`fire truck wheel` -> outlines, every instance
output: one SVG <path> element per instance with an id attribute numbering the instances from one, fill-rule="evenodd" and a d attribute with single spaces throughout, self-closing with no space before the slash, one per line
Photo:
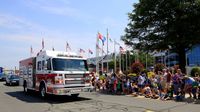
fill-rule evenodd
<path id="1" fill-rule="evenodd" d="M 44 85 L 42 84 L 40 87 L 40 94 L 41 98 L 45 98 L 46 96 L 46 89 Z"/>
<path id="2" fill-rule="evenodd" d="M 74 98 L 76 98 L 80 95 L 78 94 L 72 94 L 70 95 Z"/>
<path id="3" fill-rule="evenodd" d="M 25 81 L 23 85 L 24 91 L 25 92 L 23 93 L 28 94 L 28 92 L 27 83 Z"/>
<path id="4" fill-rule="evenodd" d="M 12 84 L 13 83 L 9 82 L 9 86 L 12 86 Z"/>

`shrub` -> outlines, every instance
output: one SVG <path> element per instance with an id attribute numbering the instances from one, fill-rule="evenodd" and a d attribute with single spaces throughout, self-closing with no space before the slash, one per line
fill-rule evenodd
<path id="1" fill-rule="evenodd" d="M 157 63 L 154 68 L 155 68 L 155 72 L 158 73 L 158 71 L 162 71 L 165 67 L 165 65 L 161 63 Z"/>
<path id="2" fill-rule="evenodd" d="M 191 70 L 191 75 L 192 77 L 199 76 L 200 76 L 200 68 L 196 67 Z"/>
<path id="3" fill-rule="evenodd" d="M 140 62 L 136 62 L 132 64 L 131 68 L 132 72 L 138 74 L 143 71 L 144 67 Z"/>

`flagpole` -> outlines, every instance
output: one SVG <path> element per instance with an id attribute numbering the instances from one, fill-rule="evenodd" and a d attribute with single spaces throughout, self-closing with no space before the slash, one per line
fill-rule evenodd
<path id="1" fill-rule="evenodd" d="M 44 50 L 44 39 L 42 39 L 42 50 Z"/>
<path id="2" fill-rule="evenodd" d="M 109 50 L 108 52 L 108 45 L 109 47 L 108 42 L 108 37 L 109 39 L 108 35 L 109 37 L 108 31 L 108 27 L 107 30 L 107 74 L 109 70 L 109 67 L 108 58 L 108 54 Z"/>
<path id="3" fill-rule="evenodd" d="M 123 52 L 122 54 L 122 70 L 124 73 L 125 69 L 125 56 Z"/>
<path id="4" fill-rule="evenodd" d="M 103 45 L 104 47 L 103 43 L 102 41 L 102 63 L 101 70 L 103 74 L 103 67 L 104 69 L 103 62 L 103 57 L 104 59 L 103 54 Z"/>
<path id="5" fill-rule="evenodd" d="M 122 69 L 121 68 L 121 60 L 122 62 L 121 56 L 121 52 L 120 50 L 119 57 L 119 70 L 120 74 Z"/>
<path id="6" fill-rule="evenodd" d="M 68 42 L 66 40 L 66 52 L 68 52 Z"/>
<path id="7" fill-rule="evenodd" d="M 31 45 L 30 57 L 31 56 L 32 58 L 33 53 L 33 49 Z"/>
<path id="8" fill-rule="evenodd" d="M 99 61 L 98 63 L 99 59 L 99 47 L 98 49 L 99 43 L 98 34 L 97 34 L 96 47 L 96 72 L 98 75 L 99 71 Z"/>
<path id="9" fill-rule="evenodd" d="M 114 73 L 116 73 L 116 44 L 115 46 L 116 42 L 114 39 Z"/>
<path id="10" fill-rule="evenodd" d="M 66 43 L 66 52 L 68 52 L 67 40 Z"/>

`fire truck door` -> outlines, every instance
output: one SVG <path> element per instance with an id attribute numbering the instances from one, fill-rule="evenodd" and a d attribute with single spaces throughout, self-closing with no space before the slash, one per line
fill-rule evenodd
<path id="1" fill-rule="evenodd" d="M 28 82 L 27 84 L 29 85 L 26 85 L 30 88 L 33 88 L 33 73 L 32 75 L 33 71 L 32 73 L 33 69 L 32 71 L 32 66 L 29 66 L 28 71 L 28 80 L 27 78 Z"/>

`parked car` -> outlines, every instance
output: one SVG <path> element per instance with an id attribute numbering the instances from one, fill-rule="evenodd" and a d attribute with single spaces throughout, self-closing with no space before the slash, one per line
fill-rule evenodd
<path id="1" fill-rule="evenodd" d="M 2 73 L 0 73 L 0 81 L 5 81 L 6 79 L 6 75 Z"/>
<path id="2" fill-rule="evenodd" d="M 8 75 L 6 78 L 6 85 L 15 85 L 13 84 L 18 85 L 19 85 L 19 76 L 17 75 L 11 74 L 13 75 Z"/>

